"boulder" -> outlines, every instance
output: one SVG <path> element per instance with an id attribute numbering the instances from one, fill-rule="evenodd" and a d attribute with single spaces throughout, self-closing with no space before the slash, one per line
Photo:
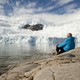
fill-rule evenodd
<path id="1" fill-rule="evenodd" d="M 33 31 L 35 31 L 42 30 L 44 26 L 42 24 L 38 24 L 32 25 L 26 24 L 26 25 L 21 28 L 24 29 L 29 29 Z"/>
<path id="2" fill-rule="evenodd" d="M 32 31 L 36 31 L 41 30 L 43 29 L 43 25 L 41 24 L 38 24 L 30 26 L 30 28 Z"/>
<path id="3" fill-rule="evenodd" d="M 31 26 L 28 24 L 25 25 L 21 28 L 26 29 L 27 29 Z"/>

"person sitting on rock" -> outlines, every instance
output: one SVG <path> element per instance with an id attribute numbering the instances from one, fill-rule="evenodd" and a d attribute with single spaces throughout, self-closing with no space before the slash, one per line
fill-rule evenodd
<path id="1" fill-rule="evenodd" d="M 60 53 L 66 52 L 75 48 L 75 38 L 71 36 L 73 35 L 70 33 L 68 33 L 67 36 L 68 37 L 64 40 L 65 41 L 60 44 L 56 46 L 57 55 L 58 54 L 62 54 Z"/>

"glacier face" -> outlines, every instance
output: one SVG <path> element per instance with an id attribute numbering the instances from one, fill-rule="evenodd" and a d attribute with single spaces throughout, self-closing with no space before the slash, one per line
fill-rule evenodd
<path id="1" fill-rule="evenodd" d="M 36 19 L 38 18 L 33 19 L 29 18 L 31 19 L 19 20 L 15 21 L 17 20 L 15 20 L 11 22 L 11 21 L 6 19 L 6 20 L 4 19 L 0 20 L 0 43 L 36 43 L 34 44 L 41 43 L 51 43 L 49 44 L 53 43 L 56 44 L 54 43 L 58 44 L 57 43 L 62 41 L 63 39 L 64 38 L 65 38 L 67 33 L 71 32 L 73 35 L 73 36 L 77 38 L 77 42 L 80 42 L 80 36 L 79 31 L 80 33 L 80 26 L 79 28 L 80 24 L 79 19 L 77 20 L 66 22 L 62 24 L 54 25 L 56 24 L 47 21 L 43 19 Z M 25 25 L 26 24 L 32 24 L 30 25 L 34 24 L 38 24 L 36 23 L 40 23 L 44 25 L 44 29 L 39 31 L 24 30 L 19 27 L 21 27 Z"/>

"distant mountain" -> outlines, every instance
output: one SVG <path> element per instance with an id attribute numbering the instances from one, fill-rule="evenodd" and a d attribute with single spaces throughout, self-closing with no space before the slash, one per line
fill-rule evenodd
<path id="1" fill-rule="evenodd" d="M 24 18 L 25 19 L 21 18 L 19 19 L 10 19 L 12 20 L 2 19 L 0 21 L 0 43 L 7 41 L 5 42 L 8 43 L 14 43 L 12 42 L 17 43 L 21 43 L 19 42 L 25 43 L 33 41 L 35 41 L 35 43 L 37 42 L 41 42 L 45 43 L 43 42 L 48 42 L 50 37 L 53 38 L 55 37 L 62 38 L 60 37 L 65 38 L 67 33 L 71 32 L 73 35 L 74 36 L 76 37 L 78 43 L 79 41 L 80 43 L 80 19 L 76 19 L 71 21 L 66 22 L 56 25 L 54 24 L 56 23 L 52 23 L 46 20 L 38 18 L 36 19 L 35 17 L 34 19 L 32 18 L 28 19 Z M 39 31 L 32 31 L 28 29 L 21 29 L 21 27 L 22 27 L 27 24 L 31 25 L 40 24 L 44 25 L 43 29 Z"/>

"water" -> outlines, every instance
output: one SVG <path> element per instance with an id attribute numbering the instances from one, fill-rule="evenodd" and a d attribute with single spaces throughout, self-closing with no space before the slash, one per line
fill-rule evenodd
<path id="1" fill-rule="evenodd" d="M 11 65 L 17 64 L 18 63 L 29 62 L 38 60 L 43 59 L 50 57 L 50 53 L 52 53 L 53 49 L 53 45 L 51 44 L 36 44 L 38 45 L 32 44 L 0 44 L 0 74 L 2 74 L 8 70 L 8 66 Z"/>
<path id="2" fill-rule="evenodd" d="M 59 39 L 56 40 L 56 38 L 53 43 L 50 43 L 46 44 L 48 43 L 35 44 L 29 43 L 31 44 L 0 44 L 0 75 L 6 72 L 9 68 L 8 66 L 10 65 L 14 65 L 18 63 L 22 63 L 27 62 L 35 61 L 43 59 L 48 58 L 52 55 L 49 55 L 52 53 L 55 48 L 55 47 L 57 44 L 63 42 Z M 78 44 L 77 47 L 79 46 Z"/>

